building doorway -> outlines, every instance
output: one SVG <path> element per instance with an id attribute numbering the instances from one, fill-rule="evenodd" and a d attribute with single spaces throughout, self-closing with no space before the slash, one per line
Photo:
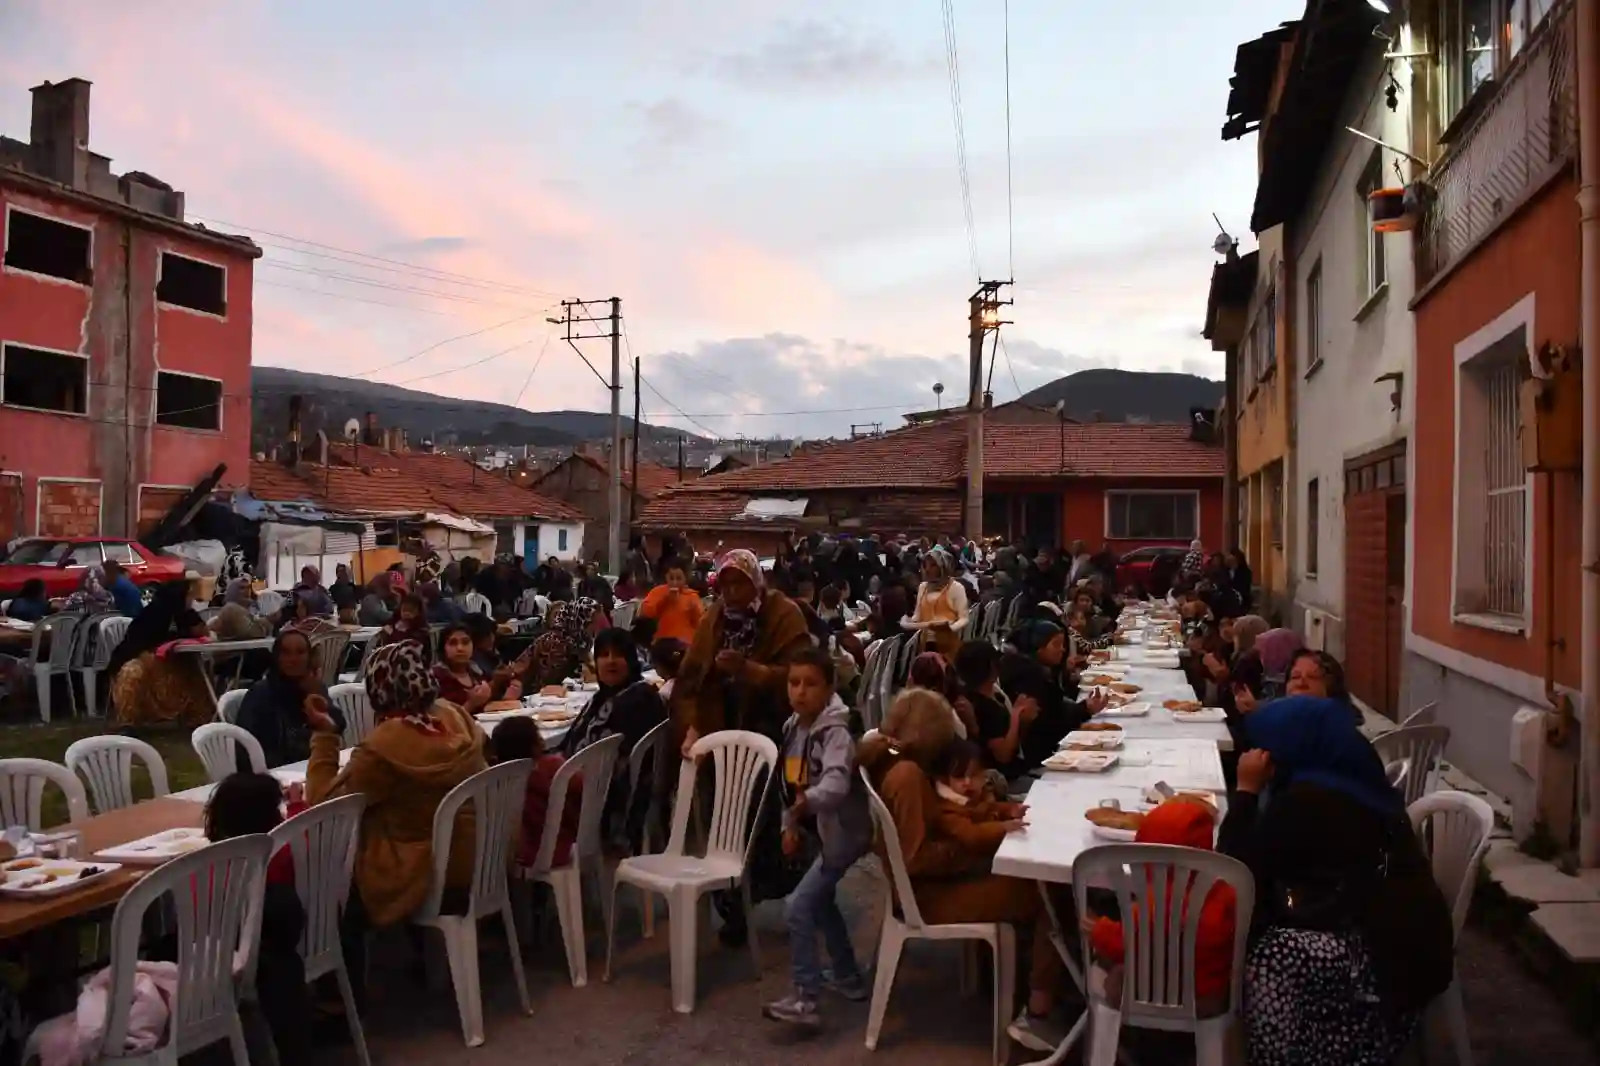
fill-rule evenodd
<path id="1" fill-rule="evenodd" d="M 1345 462 L 1345 671 L 1351 694 L 1374 711 L 1392 719 L 1397 718 L 1403 650 L 1403 609 L 1406 561 L 1406 444 L 1401 442 Z"/>

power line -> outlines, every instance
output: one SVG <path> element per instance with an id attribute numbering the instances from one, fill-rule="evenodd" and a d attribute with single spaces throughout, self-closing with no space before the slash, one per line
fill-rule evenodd
<path id="1" fill-rule="evenodd" d="M 383 273 L 389 273 L 405 278 L 516 295 L 547 297 L 553 294 L 508 283 L 462 275 L 420 266 L 410 268 L 384 265 L 364 260 L 355 256 L 345 256 L 298 246 L 262 240 L 256 240 L 260 246 L 300 256 L 321 259 Z"/>
<path id="2" fill-rule="evenodd" d="M 998 342 L 1006 364 L 1019 398 L 1024 394 L 1022 390 L 1003 338 L 998 330 L 996 332 Z"/>
<path id="3" fill-rule="evenodd" d="M 399 284 L 388 281 L 310 267 L 298 266 L 265 258 L 258 265 L 264 267 L 317 277 L 349 284 L 357 284 L 390 291 L 415 294 L 452 302 L 517 309 L 525 309 L 528 305 L 499 300 L 491 300 L 459 293 L 454 293 L 431 288 Z"/>
<path id="4" fill-rule="evenodd" d="M 544 358 L 552 336 L 547 333 L 545 340 L 529 372 L 511 405 L 514 408 L 518 407 L 522 398 Z"/>
<path id="5" fill-rule="evenodd" d="M 461 280 L 494 284 L 491 280 L 429 267 L 403 260 L 376 255 L 248 225 L 207 216 L 192 215 L 189 217 L 248 233 L 257 233 L 311 247 L 341 253 L 409 269 L 428 271 Z M 524 287 L 523 292 L 549 297 L 561 297 L 561 293 Z"/>
<path id="6" fill-rule="evenodd" d="M 697 418 L 748 418 L 851 413 L 890 410 L 905 410 L 918 406 L 912 403 L 905 403 L 823 409 L 809 409 L 778 411 L 747 411 L 714 413 L 698 412 L 692 415 L 677 407 L 646 380 L 642 379 L 647 387 L 672 408 L 674 413 L 692 421 Z M 668 412 L 647 412 L 647 417 L 666 417 Z"/>
<path id="7" fill-rule="evenodd" d="M 941 0 L 944 30 L 947 72 L 956 145 L 957 167 L 962 199 L 963 212 L 972 270 L 975 276 L 982 278 L 978 255 L 965 133 L 953 0 Z"/>
<path id="8" fill-rule="evenodd" d="M 395 303 L 324 290 L 304 287 L 258 278 L 254 278 L 253 284 L 354 302 L 439 316 L 450 317 L 452 312 L 410 304 Z"/>
<path id="9" fill-rule="evenodd" d="M 683 418 L 702 432 L 708 434 L 713 438 L 717 438 L 720 434 L 701 423 L 695 417 L 685 412 L 671 400 L 663 394 L 646 378 L 641 373 L 640 382 L 655 395 L 670 407 L 674 413 Z M 665 412 L 641 414 L 641 419 L 648 417 L 669 417 Z"/>
<path id="10" fill-rule="evenodd" d="M 448 344 L 498 330 L 544 313 L 552 308 L 545 308 L 518 316 L 500 323 L 443 339 L 411 355 L 387 364 L 361 371 L 354 372 L 358 375 L 367 375 L 394 368 L 414 360 Z"/>
<path id="11" fill-rule="evenodd" d="M 462 365 L 391 383 L 398 386 L 402 386 L 419 381 L 427 380 L 483 365 L 511 352 L 525 347 L 533 342 L 533 337 L 516 344 L 485 357 Z"/>

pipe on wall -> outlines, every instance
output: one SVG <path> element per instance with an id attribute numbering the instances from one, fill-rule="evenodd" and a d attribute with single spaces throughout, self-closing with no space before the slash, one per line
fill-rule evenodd
<path id="1" fill-rule="evenodd" d="M 1580 161 L 1581 317 L 1581 345 L 1585 366 L 1582 378 L 1583 463 L 1581 496 L 1582 510 L 1581 647 L 1581 689 L 1584 715 L 1579 778 L 1580 862 L 1583 867 L 1600 867 L 1600 365 L 1600 252 L 1600 0 L 1578 0 L 1575 44 L 1578 76 Z"/>

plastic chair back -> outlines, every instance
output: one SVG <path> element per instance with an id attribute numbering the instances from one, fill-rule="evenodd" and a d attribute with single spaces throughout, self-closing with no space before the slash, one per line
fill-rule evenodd
<path id="1" fill-rule="evenodd" d="M 1438 703 L 1434 701 L 1426 704 L 1411 712 L 1399 724 L 1400 729 L 1416 726 L 1436 724 L 1437 719 Z"/>
<path id="2" fill-rule="evenodd" d="M 339 918 L 348 898 L 358 844 L 360 824 L 366 800 L 360 793 L 321 802 L 282 823 L 271 832 L 272 855 L 286 847 L 291 850 L 297 891 L 306 914 L 300 948 L 309 981 L 335 970 L 342 959 Z"/>
<path id="3" fill-rule="evenodd" d="M 902 922 L 913 931 L 923 929 L 925 924 L 920 914 L 906 867 L 896 825 L 885 804 L 872 785 L 865 768 L 859 772 L 867 791 L 870 809 L 878 831 L 882 838 L 890 870 L 890 879 L 895 900 L 899 903 Z"/>
<path id="4" fill-rule="evenodd" d="M 199 757 L 212 783 L 219 783 L 238 771 L 237 748 L 242 746 L 247 752 L 252 770 L 257 773 L 264 773 L 268 769 L 262 747 L 256 737 L 238 725 L 222 722 L 213 722 L 198 726 L 191 735 L 191 744 Z"/>
<path id="5" fill-rule="evenodd" d="M 1444 726 L 1428 725 L 1400 728 L 1373 739 L 1373 746 L 1386 766 L 1392 762 L 1402 760 L 1408 762 L 1408 770 L 1399 785 L 1407 806 L 1417 801 L 1435 786 L 1440 761 L 1450 739 L 1450 729 Z"/>
<path id="6" fill-rule="evenodd" d="M 318 670 L 323 684 L 330 687 L 338 683 L 338 677 L 351 641 L 350 633 L 342 631 L 329 631 L 317 635 L 311 638 L 310 643 L 313 662 Z"/>
<path id="7" fill-rule="evenodd" d="M 42 806 L 45 785 L 53 784 L 62 790 L 66 798 L 69 822 L 81 821 L 89 816 L 87 797 L 81 781 L 66 767 L 50 761 L 30 758 L 0 758 L 0 827 L 23 826 L 34 832 L 43 831 Z"/>
<path id="8" fill-rule="evenodd" d="M 1436 882 L 1451 906 L 1455 929 L 1458 935 L 1463 928 L 1476 884 L 1478 868 L 1487 850 L 1494 827 L 1494 811 L 1482 798 L 1463 792 L 1446 790 L 1432 793 L 1417 800 L 1407 808 L 1412 825 L 1430 858 Z"/>
<path id="9" fill-rule="evenodd" d="M 143 762 L 150 778 L 155 797 L 166 796 L 170 792 L 165 764 L 158 751 L 146 742 L 132 737 L 116 735 L 102 735 L 82 739 L 70 745 L 63 756 L 66 767 L 86 780 L 95 811 L 101 814 L 133 805 L 133 762 L 136 757 Z"/>
<path id="10" fill-rule="evenodd" d="M 257 609 L 260 614 L 268 617 L 278 614 L 284 606 L 286 601 L 284 596 L 280 593 L 272 591 L 264 591 L 257 596 Z"/>
<path id="11" fill-rule="evenodd" d="M 777 758 L 776 744 L 769 738 L 746 730 L 723 730 L 699 738 L 691 749 L 691 758 L 683 762 L 668 854 L 685 855 L 689 819 L 693 805 L 698 762 L 709 756 L 714 776 L 714 795 L 706 840 L 705 858 L 732 858 L 747 863 L 767 794 Z M 753 803 L 759 789 L 762 793 L 762 804 Z"/>
<path id="12" fill-rule="evenodd" d="M 89 666 L 92 661 L 91 657 L 96 644 L 99 627 L 104 621 L 116 617 L 125 617 L 115 612 L 104 611 L 82 616 L 74 634 L 72 661 L 72 667 L 80 669 Z"/>
<path id="13" fill-rule="evenodd" d="M 539 851 L 531 868 L 532 873 L 546 873 L 554 864 L 555 849 L 572 778 L 577 774 L 583 774 L 579 826 L 573 851 L 574 859 L 600 854 L 602 818 L 624 735 L 614 734 L 587 747 L 565 761 L 552 780 Z"/>
<path id="14" fill-rule="evenodd" d="M 612 618 L 613 626 L 617 628 L 631 629 L 639 607 L 638 601 L 628 601 L 617 606 Z"/>
<path id="15" fill-rule="evenodd" d="M 356 675 L 357 680 L 363 680 L 366 676 L 369 665 L 372 658 L 381 645 L 378 633 L 366 640 L 357 668 Z"/>
<path id="16" fill-rule="evenodd" d="M 124 615 L 111 615 L 102 619 L 95 630 L 93 656 L 88 662 L 88 666 L 97 671 L 103 671 L 108 667 L 111 656 L 123 639 L 132 620 Z"/>
<path id="17" fill-rule="evenodd" d="M 417 917 L 424 920 L 438 918 L 457 815 L 463 806 L 471 802 L 474 813 L 474 870 L 467 916 L 471 918 L 502 909 L 508 902 L 508 873 L 513 844 L 519 835 L 527 781 L 533 769 L 532 760 L 515 760 L 483 770 L 459 784 L 444 797 L 435 813 L 432 828 L 433 869 L 428 896 Z"/>
<path id="18" fill-rule="evenodd" d="M 56 673 L 70 669 L 76 649 L 77 634 L 85 619 L 85 615 L 73 613 L 62 613 L 48 616 L 35 625 L 29 663 L 41 666 L 41 648 L 43 636 L 48 633 L 50 637 L 49 655 L 42 663 Z"/>
<path id="19" fill-rule="evenodd" d="M 330 700 L 344 713 L 346 725 L 341 742 L 343 747 L 353 747 L 361 743 L 372 731 L 375 726 L 375 716 L 363 682 L 333 685 L 329 690 Z"/>
<path id="20" fill-rule="evenodd" d="M 492 605 L 486 596 L 473 590 L 461 596 L 461 604 L 463 612 L 469 615 L 473 614 L 492 615 Z"/>
<path id="21" fill-rule="evenodd" d="M 259 936 L 266 869 L 271 843 L 267 835 L 252 835 L 225 840 L 173 860 L 153 870 L 131 888 L 116 907 L 111 923 L 109 1007 L 99 1061 L 117 1062 L 124 1054 L 145 915 L 155 901 L 166 896 L 176 917 L 178 982 L 168 1038 L 176 1059 L 224 1038 L 233 1041 L 236 1059 L 244 1051 L 236 988 L 236 974 L 246 986 L 253 977 Z"/>
<path id="22" fill-rule="evenodd" d="M 1232 857 L 1204 850 L 1156 844 L 1112 844 L 1082 851 L 1073 863 L 1072 881 L 1078 914 L 1089 914 L 1088 893 L 1091 888 L 1111 888 L 1118 900 L 1125 946 L 1121 1015 L 1126 1023 L 1191 1030 L 1198 1024 L 1198 999 L 1195 988 L 1195 959 L 1203 906 L 1212 888 L 1222 883 L 1232 887 L 1236 896 L 1235 931 L 1231 968 L 1229 1006 L 1233 1012 L 1241 1009 L 1246 946 L 1255 896 L 1255 883 L 1249 868 Z M 1087 934 L 1083 934 L 1084 950 L 1088 951 Z"/>
<path id="23" fill-rule="evenodd" d="M 643 770 L 647 764 L 651 767 L 651 786 L 653 794 L 647 810 L 641 842 L 644 852 L 649 852 L 660 830 L 660 800 L 664 794 L 671 734 L 671 721 L 666 720 L 651 728 L 634 746 L 628 757 L 628 774 L 629 792 L 627 809 L 631 811 L 637 789 L 641 786 Z"/>
<path id="24" fill-rule="evenodd" d="M 244 699 L 247 693 L 247 689 L 235 689 L 222 693 L 218 698 L 218 708 L 217 717 L 219 721 L 231 723 L 235 721 L 241 708 Z"/>

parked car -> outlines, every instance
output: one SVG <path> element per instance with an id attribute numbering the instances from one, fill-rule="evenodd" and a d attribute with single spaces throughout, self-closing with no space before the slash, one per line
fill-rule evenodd
<path id="1" fill-rule="evenodd" d="M 142 587 L 184 578 L 187 566 L 179 557 L 124 539 L 100 538 L 42 538 L 29 539 L 19 543 L 0 565 L 0 598 L 9 598 L 19 593 L 26 581 L 37 578 L 45 582 L 47 596 L 53 599 L 68 596 L 77 589 L 86 569 L 112 559 L 123 564 L 132 580 Z"/>
<path id="2" fill-rule="evenodd" d="M 1118 564 L 1116 574 L 1118 589 L 1135 588 L 1144 593 L 1156 591 L 1148 587 L 1151 569 L 1158 559 L 1170 559 L 1172 572 L 1175 576 L 1188 549 L 1183 547 L 1167 546 L 1145 546 L 1131 551 L 1122 556 Z"/>

